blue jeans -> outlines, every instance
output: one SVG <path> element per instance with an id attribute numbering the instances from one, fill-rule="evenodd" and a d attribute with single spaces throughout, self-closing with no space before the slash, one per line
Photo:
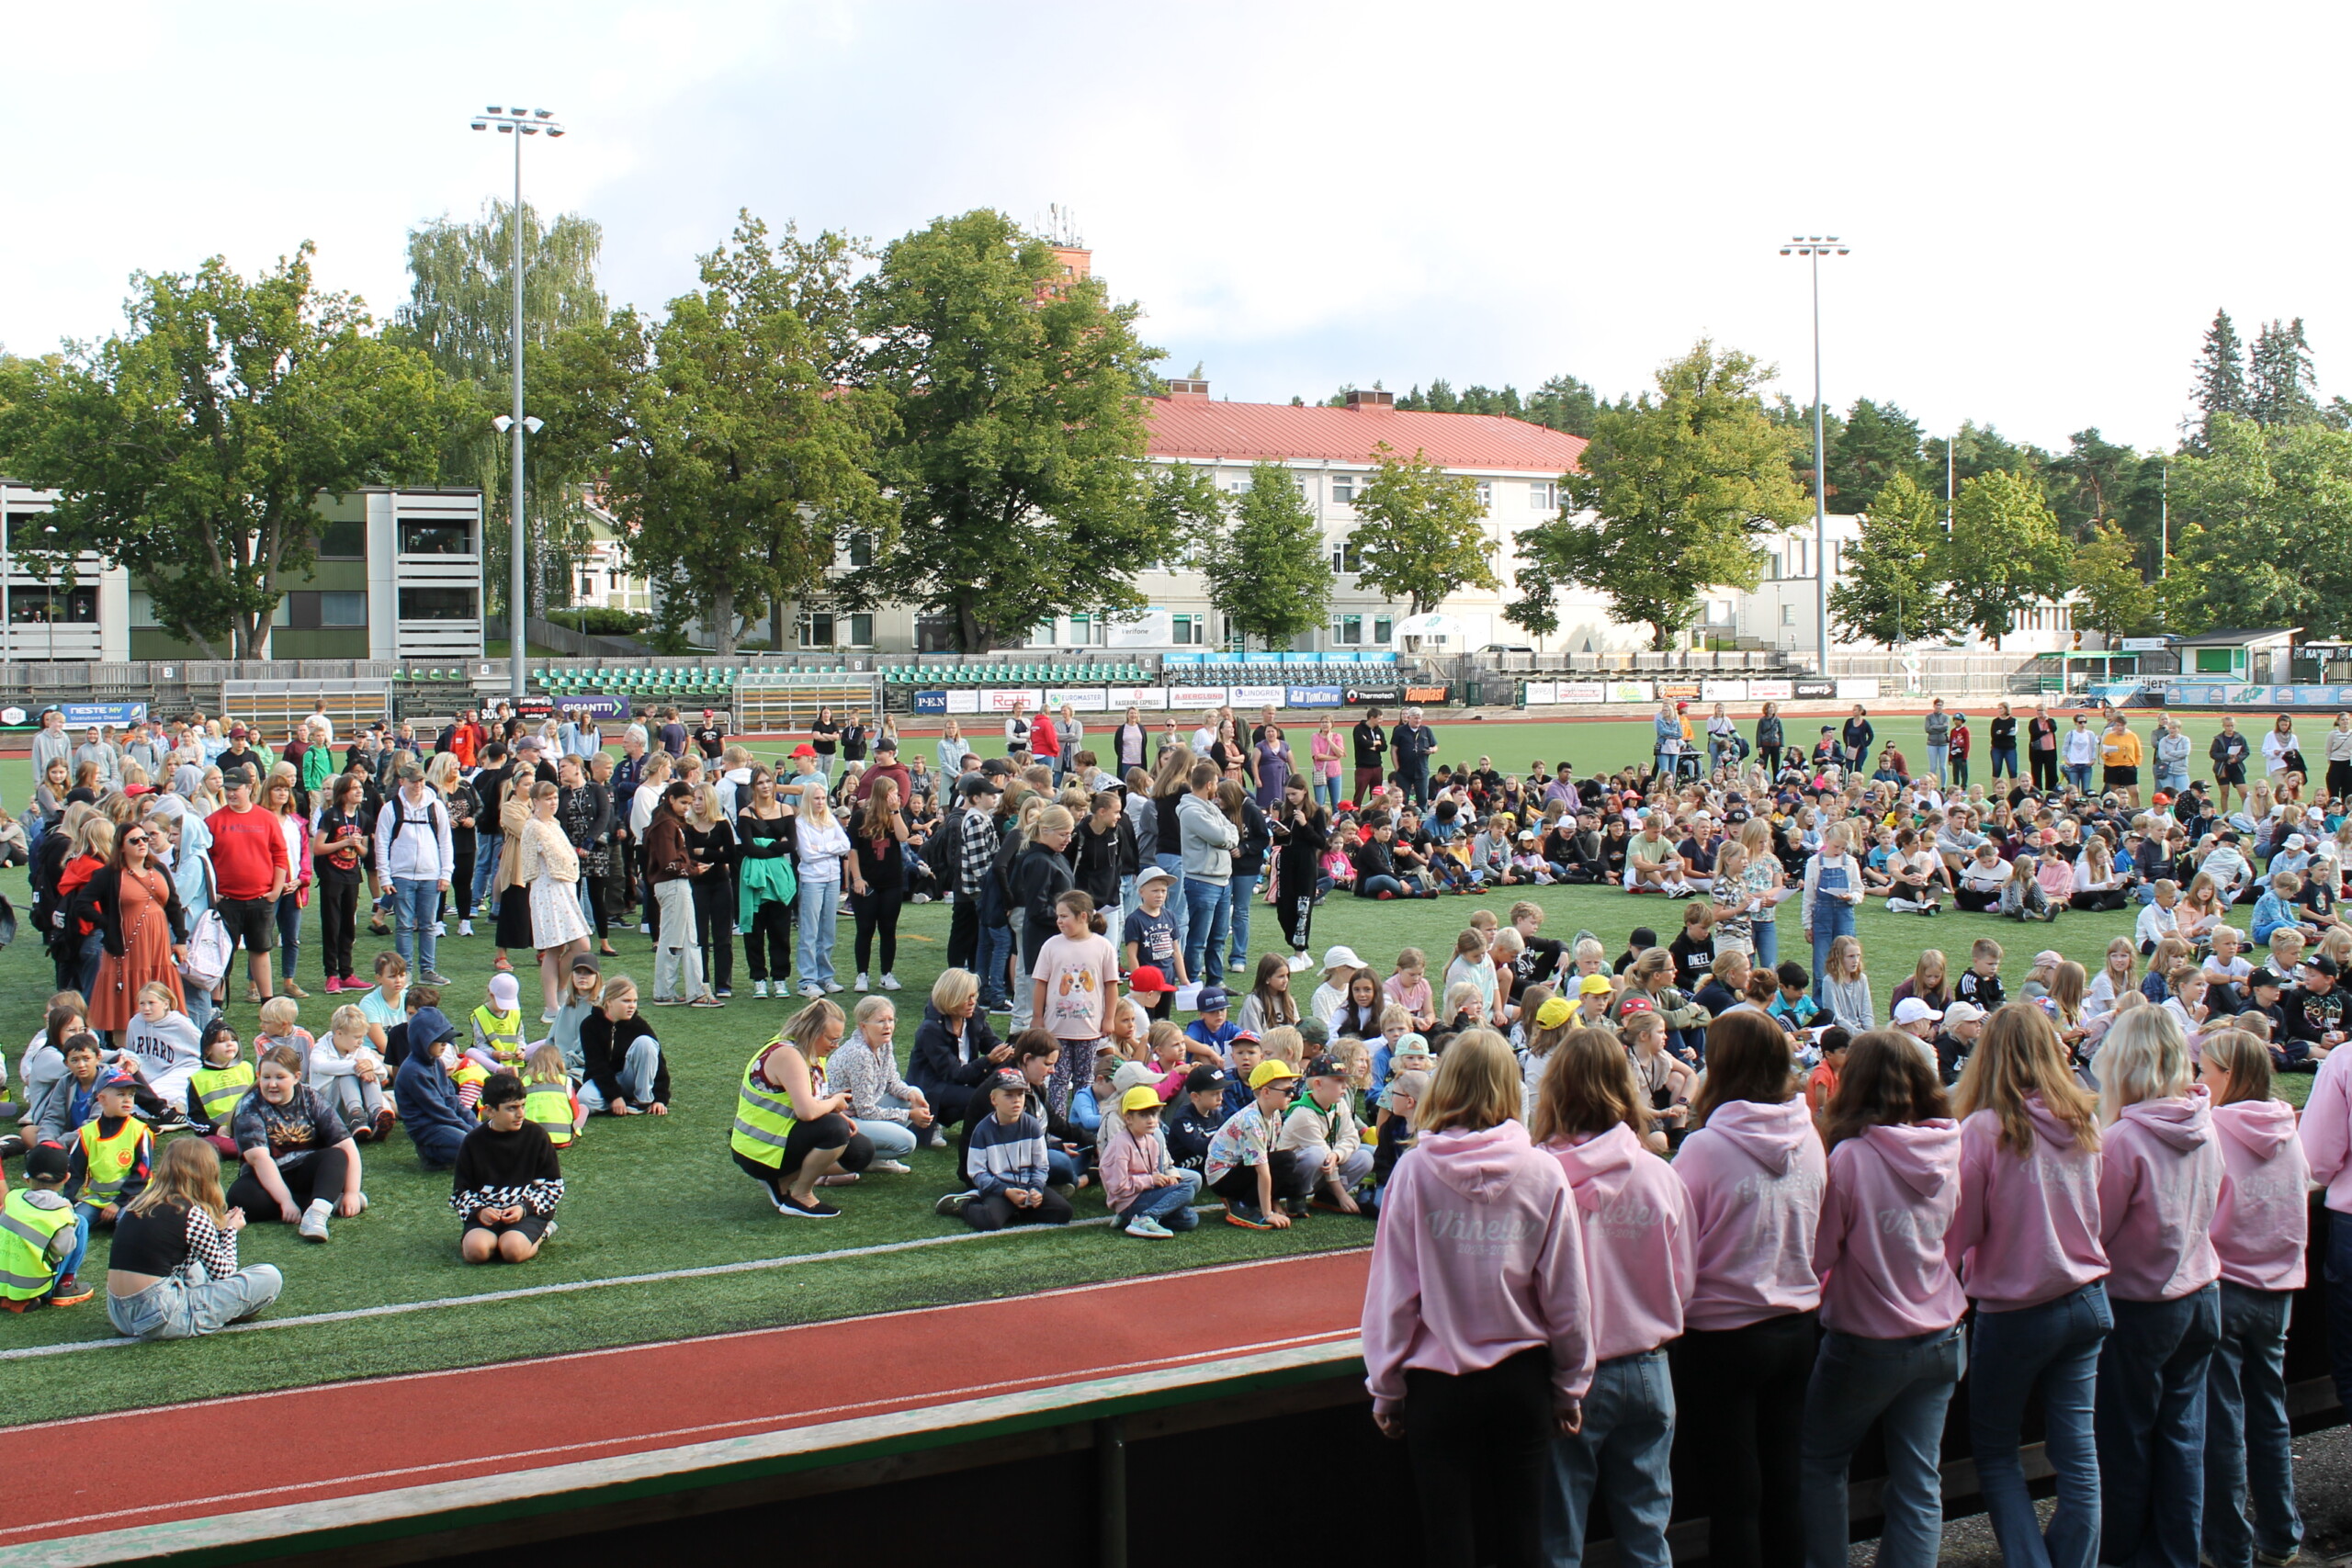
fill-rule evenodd
<path id="1" fill-rule="evenodd" d="M 1946 779 L 1949 758 L 1949 747 L 1930 744 L 1926 748 L 1928 773 L 1940 784 Z"/>
<path id="2" fill-rule="evenodd" d="M 2177 796 L 2187 789 L 2190 777 L 2187 772 L 2166 773 L 2159 770 L 2156 774 L 2155 787 L 2157 791 Z"/>
<path id="3" fill-rule="evenodd" d="M 2208 1368 L 2221 1332 L 2219 1286 L 2211 1285 L 2172 1302 L 2112 1301 L 2115 1329 L 2102 1348 L 2098 1365 L 2096 1432 L 2106 1501 L 2099 1554 L 2102 1562 L 2196 1568 L 2199 1550 L 2204 1484 L 2205 1394 Z"/>
<path id="4" fill-rule="evenodd" d="M 1826 1334 L 1816 1356 L 1806 1399 L 1803 1444 L 1803 1501 L 1808 1568 L 1843 1568 L 1849 1558 L 1849 1470 L 1854 1450 L 1882 1414 L 1888 1473 L 1883 1487 L 1884 1522 L 1877 1560 L 1885 1568 L 1931 1568 L 1938 1559 L 1942 1528 L 1940 1449 L 1947 1408 L 1966 1360 L 1962 1331 L 1955 1327 L 1901 1338 L 1868 1338 L 1838 1332 Z"/>
<path id="5" fill-rule="evenodd" d="M 2087 764 L 2063 764 L 2062 771 L 2066 785 L 2080 794 L 2089 794 L 2091 786 L 2091 766 Z"/>
<path id="6" fill-rule="evenodd" d="M 2021 1568 L 2093 1568 L 2099 1548 L 2101 1477 L 2093 1416 L 2100 1344 L 2115 1326 L 2102 1282 L 2097 1282 L 2035 1307 L 1976 1314 L 1971 1346 L 1971 1442 L 1981 1490 L 2005 1562 Z M 2044 1450 L 2055 1472 L 2056 1507 L 2045 1534 L 2028 1492 L 2020 1460 L 2020 1422 L 2038 1379 L 2041 1391 L 2045 1428 Z"/>
<path id="7" fill-rule="evenodd" d="M 1312 797 L 1324 805 L 1328 810 L 1336 812 L 1340 805 L 1340 783 L 1339 776 L 1316 773 L 1311 793 Z"/>
<path id="8" fill-rule="evenodd" d="M 1816 993 L 1824 979 L 1828 951 L 1837 937 L 1855 934 L 1854 907 L 1840 900 L 1823 896 L 1815 904 L 1812 941 L 1812 973 Z"/>
<path id="9" fill-rule="evenodd" d="M 77 1277 L 88 1249 L 92 1217 L 96 1211 L 88 1203 L 76 1203 L 75 1208 L 75 1243 L 58 1266 L 57 1276 L 60 1280 Z"/>
<path id="10" fill-rule="evenodd" d="M 104 954 L 103 931 L 94 930 L 81 940 L 78 953 L 78 987 L 85 999 L 96 995 L 96 983 Z M 268 955 L 266 951 L 263 955 L 266 960 Z"/>
<path id="11" fill-rule="evenodd" d="M 1009 923 L 1001 921 L 993 925 L 982 925 L 978 934 L 978 973 L 979 980 L 981 1002 L 990 1010 L 1001 1010 L 1009 999 L 1006 991 L 1007 967 L 1011 957 L 1012 935 Z"/>
<path id="12" fill-rule="evenodd" d="M 1084 1172 L 1083 1161 L 1080 1156 L 1056 1146 L 1048 1146 L 1048 1184 L 1073 1185 Z"/>
<path id="13" fill-rule="evenodd" d="M 1755 949 L 1754 967 L 1768 969 L 1776 967 L 1778 961 L 1778 918 L 1770 920 L 1751 920 L 1751 935 Z"/>
<path id="14" fill-rule="evenodd" d="M 1183 940 L 1187 973 L 1194 982 L 1216 983 L 1222 981 L 1227 886 L 1188 876 L 1182 884 L 1187 912 Z"/>
<path id="15" fill-rule="evenodd" d="M 832 959 L 840 910 L 841 883 L 803 881 L 799 884 L 798 914 L 798 945 L 796 964 L 804 985 L 822 985 L 835 978 Z"/>
<path id="16" fill-rule="evenodd" d="M 1183 951 L 1189 927 L 1189 912 L 1187 901 L 1182 895 L 1183 880 L 1183 866 L 1182 853 L 1158 853 L 1153 863 L 1160 869 L 1169 873 L 1173 879 L 1166 909 L 1174 921 L 1179 950 Z M 1191 978 L 1197 982 L 1200 977 L 1196 967 L 1191 973 Z"/>
<path id="17" fill-rule="evenodd" d="M 2226 1280 L 2220 1283 L 2220 1338 L 2210 1361 L 2206 1385 L 2205 1488 L 2202 1529 L 2204 1552 L 2223 1568 L 2246 1568 L 2256 1549 L 2278 1559 L 2294 1555 L 2305 1532 L 2295 1504 L 2283 1366 L 2284 1345 L 2292 1310 L 2293 1292 L 2260 1291 Z"/>
<path id="18" fill-rule="evenodd" d="M 1590 1506 L 1597 1490 L 1606 1499 L 1619 1562 L 1632 1568 L 1671 1568 L 1672 1553 L 1666 1538 L 1674 1499 L 1669 1464 L 1674 1440 L 1676 1404 L 1666 1351 L 1657 1349 L 1599 1362 L 1584 1403 L 1580 1432 L 1551 1441 L 1551 1458 L 1555 1484 L 1544 1490 L 1542 1512 L 1543 1561 L 1550 1568 L 1576 1568 L 1580 1562 Z"/>
<path id="19" fill-rule="evenodd" d="M 2352 1410 L 2352 1214 L 2329 1210 L 2324 1278 L 2330 1288 L 2325 1293 L 2328 1320 L 2328 1338 L 2334 1381 L 2340 1399 Z"/>
<path id="20" fill-rule="evenodd" d="M 440 897 L 435 881 L 396 879 L 392 883 L 395 914 L 395 946 L 401 958 L 412 964 L 412 974 L 419 982 L 436 971 L 437 940 L 432 932 Z"/>
<path id="21" fill-rule="evenodd" d="M 494 877 L 503 850 L 503 833 L 482 832 L 478 829 L 474 878 L 466 909 L 469 915 L 481 908 Z"/>
<path id="22" fill-rule="evenodd" d="M 1230 932 L 1227 969 L 1238 976 L 1245 974 L 1250 931 L 1251 907 L 1260 885 L 1259 876 L 1236 874 L 1230 878 L 1223 912 Z"/>
<path id="23" fill-rule="evenodd" d="M 1171 1231 L 1190 1231 L 1196 1227 L 1200 1219 L 1191 1207 L 1200 1190 L 1201 1172 L 1186 1169 L 1176 1172 L 1181 1179 L 1171 1186 L 1148 1190 L 1119 1213 L 1118 1228 L 1125 1230 L 1139 1218 L 1154 1219 Z"/>
<path id="24" fill-rule="evenodd" d="M 1375 874 L 1364 878 L 1360 882 L 1358 889 L 1359 896 L 1376 898 L 1385 894 L 1398 897 L 1411 896 L 1399 878 L 1385 874 Z"/>
<path id="25" fill-rule="evenodd" d="M 1994 747 L 1991 751 L 1992 777 L 1996 780 L 2005 775 L 2013 778 L 2018 777 L 2018 752 L 2015 747 Z"/>

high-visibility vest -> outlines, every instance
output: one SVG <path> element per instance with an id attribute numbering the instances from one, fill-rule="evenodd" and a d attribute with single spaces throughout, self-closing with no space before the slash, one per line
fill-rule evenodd
<path id="1" fill-rule="evenodd" d="M 100 1118 L 93 1117 L 77 1130 L 85 1156 L 87 1175 L 81 1195 L 82 1201 L 103 1206 L 115 1201 L 150 1138 L 146 1126 L 133 1117 L 124 1117 L 122 1127 L 110 1138 L 100 1135 Z"/>
<path id="2" fill-rule="evenodd" d="M 731 1149 L 754 1162 L 781 1169 L 785 1145 L 797 1122 L 786 1097 L 770 1089 L 755 1077 L 761 1060 L 782 1041 L 781 1034 L 759 1049 L 746 1066 L 739 1089 L 739 1100 L 729 1141 Z M 820 1098 L 825 1094 L 822 1062 L 810 1064 L 811 1092 Z"/>
<path id="3" fill-rule="evenodd" d="M 525 1092 L 525 1119 L 542 1124 L 555 1146 L 566 1147 L 575 1137 L 574 1116 L 570 1088 L 565 1081 L 529 1084 Z"/>
<path id="4" fill-rule="evenodd" d="M 505 1013 L 494 1012 L 485 1004 L 473 1010 L 471 1019 L 482 1041 L 502 1064 L 512 1062 L 519 1064 L 522 1053 L 523 1019 L 520 1010 Z"/>
<path id="5" fill-rule="evenodd" d="M 10 1190 L 0 1208 L 0 1298 L 27 1301 L 46 1292 L 56 1279 L 56 1267 L 49 1256 L 50 1242 L 59 1232 L 75 1225 L 74 1206 L 55 1190 L 37 1187 Z"/>
<path id="6" fill-rule="evenodd" d="M 201 1068 L 191 1075 L 189 1081 L 195 1090 L 206 1118 L 214 1127 L 224 1129 L 237 1104 L 255 1082 L 255 1069 L 250 1062 L 237 1061 L 221 1069 Z"/>

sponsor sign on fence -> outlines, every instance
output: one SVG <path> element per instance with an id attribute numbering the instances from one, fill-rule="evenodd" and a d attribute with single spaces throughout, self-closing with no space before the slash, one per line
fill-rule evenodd
<path id="1" fill-rule="evenodd" d="M 1164 687 L 1112 688 L 1108 693 L 1108 706 L 1120 711 L 1131 705 L 1142 711 L 1165 711 L 1169 706 L 1169 690 Z"/>
<path id="2" fill-rule="evenodd" d="M 984 690 L 979 694 L 980 703 L 978 712 L 1010 714 L 1016 705 L 1024 705 L 1033 716 L 1039 708 L 1042 694 L 1039 689 L 1006 689 L 1002 690 Z"/>
<path id="3" fill-rule="evenodd" d="M 2352 707 L 2352 685 L 2336 684 L 2283 685 L 2256 685 L 2222 682 L 2173 681 L 2164 684 L 2166 704 L 2177 705 L 2268 708 L 2324 708 Z"/>
<path id="4" fill-rule="evenodd" d="M 1167 688 L 1170 708 L 1214 708 L 1226 705 L 1229 689 L 1223 686 L 1180 686 Z"/>
<path id="5" fill-rule="evenodd" d="M 1749 698 L 1749 683 L 1745 679 L 1730 680 L 1702 680 L 1701 686 L 1701 694 L 1703 700 L 1711 702 L 1744 702 Z"/>
<path id="6" fill-rule="evenodd" d="M 1403 687 L 1392 684 L 1347 685 L 1343 690 L 1343 703 L 1349 705 L 1394 705 L 1403 701 Z"/>
<path id="7" fill-rule="evenodd" d="M 1881 680 L 1876 677 L 1843 677 L 1835 681 L 1835 695 L 1840 700 L 1866 701 L 1877 699 L 1881 694 Z"/>
<path id="8" fill-rule="evenodd" d="M 1792 682 L 1792 698 L 1799 700 L 1832 699 L 1838 695 L 1838 682 L 1833 680 L 1818 678 L 1800 678 Z"/>
<path id="9" fill-rule="evenodd" d="M 1747 682 L 1749 701 L 1788 701 L 1793 697 L 1793 682 L 1787 679 L 1752 679 Z"/>
<path id="10" fill-rule="evenodd" d="M 1285 689 L 1279 685 L 1248 685 L 1230 687 L 1229 705 L 1237 708 L 1253 708 L 1266 706 L 1282 706 L 1284 701 Z"/>
<path id="11" fill-rule="evenodd" d="M 913 711 L 918 714 L 943 715 L 949 711 L 949 694 L 943 691 L 923 691 L 913 694 Z"/>
<path id="12" fill-rule="evenodd" d="M 92 726 L 123 726 L 143 722 L 147 712 L 147 705 L 143 703 L 113 703 L 109 704 L 58 704 L 64 715 L 68 728 L 81 728 Z"/>
<path id="13" fill-rule="evenodd" d="M 1338 686 L 1291 686 L 1286 689 L 1284 705 L 1296 708 L 1332 707 L 1340 705 L 1343 698 L 1343 689 Z"/>
<path id="14" fill-rule="evenodd" d="M 1654 699 L 1652 683 L 1645 681 L 1615 681 L 1608 683 L 1609 691 L 1608 701 L 1621 703 L 1626 702 L 1645 703 Z"/>
<path id="15" fill-rule="evenodd" d="M 1109 705 L 1106 690 L 1102 688 L 1076 688 L 1072 689 L 1047 689 L 1044 694 L 1046 709 L 1057 711 L 1066 703 L 1074 712 L 1103 712 Z"/>

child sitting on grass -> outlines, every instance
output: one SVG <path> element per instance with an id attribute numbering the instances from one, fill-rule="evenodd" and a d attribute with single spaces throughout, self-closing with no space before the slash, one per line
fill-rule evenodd
<path id="1" fill-rule="evenodd" d="M 62 1052 L 66 1072 L 48 1101 L 48 1114 L 38 1129 L 36 1141 L 62 1145 L 71 1141 L 80 1127 L 97 1114 L 97 1090 L 103 1069 L 103 1047 L 97 1036 L 84 1031 L 65 1037 Z"/>
<path id="2" fill-rule="evenodd" d="M 1398 952 L 1395 970 L 1382 987 L 1388 1000 L 1406 1008 L 1416 1031 L 1427 1032 L 1436 1022 L 1430 986 L 1426 974 L 1426 956 L 1419 947 L 1407 947 Z"/>
<path id="3" fill-rule="evenodd" d="M 156 1120 L 167 1128 L 178 1125 L 188 1077 L 201 1063 L 199 1034 L 195 1023 L 175 1007 L 173 990 L 160 982 L 152 982 L 139 987 L 136 1010 L 122 1035 L 121 1064 L 132 1068 L 153 1098 L 168 1110 Z"/>
<path id="4" fill-rule="evenodd" d="M 215 1016 L 205 1028 L 200 1046 L 202 1065 L 188 1079 L 185 1111 L 192 1130 L 219 1151 L 235 1158 L 237 1147 L 227 1131 L 238 1101 L 252 1089 L 256 1075 L 253 1064 L 240 1059 L 241 1043 L 224 1014 Z"/>
<path id="5" fill-rule="evenodd" d="M 454 1073 L 459 1064 L 478 1074 L 480 1067 L 456 1055 L 453 1046 L 455 1031 L 436 1007 L 418 1006 L 404 1026 L 410 1045 L 399 1068 L 394 1088 L 402 1122 L 424 1168 L 436 1169 L 452 1166 L 465 1139 L 477 1124 L 471 1101 L 462 1098 Z M 424 987 L 410 992 L 412 1001 Z"/>
<path id="6" fill-rule="evenodd" d="M 1027 1111 L 1033 1086 L 1022 1072 L 1006 1068 L 991 1075 L 984 1088 L 990 1113 L 972 1125 L 967 1148 L 972 1192 L 960 1205 L 961 1217 L 975 1230 L 994 1231 L 1014 1224 L 1066 1224 L 1073 1215 L 1069 1200 L 1048 1185 L 1050 1171 L 1044 1122 Z"/>
<path id="7" fill-rule="evenodd" d="M 1156 1080 L 1164 1102 L 1177 1092 L 1198 1057 L 1199 1043 L 1187 1032 L 1178 1030 L 1171 1021 L 1159 1021 L 1150 1025 L 1148 1034 L 1148 1064 L 1157 1076 Z M 1223 1052 L 1209 1057 L 1204 1065 L 1223 1065 Z M 1232 1040 L 1238 1041 L 1238 1032 Z"/>
<path id="8" fill-rule="evenodd" d="M 581 1032 L 587 1019 L 598 1010 L 604 981 L 596 959 L 582 953 L 571 961 L 562 998 L 545 1043 L 558 1048 L 569 1075 L 575 1082 L 585 1077 L 584 1048 Z"/>
<path id="9" fill-rule="evenodd" d="M 23 1055 L 21 1092 L 24 1105 L 20 1123 L 28 1135 L 40 1133 L 59 1115 L 58 1103 L 71 1093 L 64 1055 L 65 1042 L 85 1030 L 86 1007 L 79 992 L 62 991 L 53 994 L 47 1006 L 44 1030 L 33 1036 Z"/>
<path id="10" fill-rule="evenodd" d="M 1204 1173 L 1208 1147 L 1216 1132 L 1232 1112 L 1227 1091 L 1238 1082 L 1227 1069 L 1202 1064 L 1190 1069 L 1182 1103 L 1172 1102 L 1164 1134 L 1170 1156 L 1179 1168 L 1196 1173 Z"/>
<path id="11" fill-rule="evenodd" d="M 451 1207 L 461 1218 L 461 1257 L 470 1265 L 500 1260 L 517 1263 L 530 1259 L 557 1229 L 555 1213 L 564 1190 L 557 1151 L 544 1128 L 526 1118 L 526 1087 L 514 1074 L 500 1071 L 488 1077 L 481 1089 L 482 1122 L 466 1134 L 455 1159 Z"/>
<path id="12" fill-rule="evenodd" d="M 1412 1033 L 1412 1015 L 1400 1004 L 1392 1001 L 1385 1004 L 1380 1015 L 1381 1035 L 1378 1043 L 1373 1046 L 1368 1060 L 1369 1077 L 1367 1087 L 1374 1103 L 1377 1103 L 1391 1073 L 1395 1072 L 1394 1057 L 1400 1042 Z"/>
<path id="13" fill-rule="evenodd" d="M 525 1113 L 527 1120 L 542 1127 L 559 1151 L 569 1147 L 585 1125 L 586 1113 L 572 1092 L 571 1080 L 560 1049 L 544 1043 L 526 1053 L 524 1080 L 526 1092 Z"/>
<path id="14" fill-rule="evenodd" d="M 307 1061 L 316 1043 L 311 1033 L 299 1024 L 299 1004 L 292 998 L 282 995 L 274 997 L 261 1004 L 258 1014 L 259 1026 L 253 1044 L 256 1061 L 272 1047 L 281 1043 L 297 1049 Z"/>
<path id="15" fill-rule="evenodd" d="M 1191 1054 L 1200 1060 L 1221 1063 L 1227 1059 L 1227 1047 L 1241 1028 L 1229 1019 L 1230 995 L 1223 987 L 1205 986 L 1196 998 L 1198 1017 L 1182 1032 L 1197 1048 Z"/>
<path id="16" fill-rule="evenodd" d="M 579 1092 L 581 1102 L 591 1113 L 668 1115 L 671 1089 L 666 1056 L 650 1025 L 639 1015 L 639 989 L 632 977 L 618 974 L 605 983 L 600 1008 L 580 1026 L 584 1072 Z"/>
<path id="17" fill-rule="evenodd" d="M 470 1016 L 473 1044 L 466 1054 L 490 1072 L 518 1072 L 524 1053 L 523 1021 L 519 1007 L 519 983 L 511 972 L 494 975 L 485 988 L 485 1004 L 475 1009 Z"/>
<path id="18" fill-rule="evenodd" d="M 25 1187 L 8 1191 L 5 1200 L 6 1235 L 0 1235 L 0 1307 L 15 1314 L 44 1307 L 74 1305 L 90 1300 L 96 1291 L 80 1283 L 77 1269 L 86 1251 L 86 1230 L 78 1221 L 74 1206 L 61 1190 L 69 1175 L 68 1152 L 51 1144 L 31 1147 L 25 1161 Z"/>
<path id="19" fill-rule="evenodd" d="M 368 1039 L 375 1049 L 390 1062 L 389 1031 L 405 1022 L 409 1012 L 405 998 L 410 978 L 409 964 L 395 951 L 378 953 L 373 967 L 376 984 L 362 994 L 357 1004 L 368 1023 Z"/>
<path id="20" fill-rule="evenodd" d="M 1286 1111 L 1274 1145 L 1277 1152 L 1288 1152 L 1312 1170 L 1310 1191 L 1318 1206 L 1352 1215 L 1361 1212 L 1352 1191 L 1371 1172 L 1374 1156 L 1362 1146 L 1362 1134 L 1351 1105 L 1344 1066 L 1328 1054 L 1313 1060 L 1306 1070 L 1306 1091 Z M 1303 1217 L 1303 1208 L 1293 1208 L 1293 1217 Z"/>
<path id="21" fill-rule="evenodd" d="M 1160 1127 L 1161 1106 L 1155 1090 L 1146 1086 L 1130 1089 L 1119 1102 L 1120 1127 L 1102 1147 L 1101 1168 L 1106 1200 L 1117 1226 L 1132 1236 L 1159 1240 L 1196 1227 L 1199 1220 L 1190 1208 L 1203 1180 L 1199 1170 L 1180 1168 L 1174 1162 Z"/>
<path id="22" fill-rule="evenodd" d="M 382 1063 L 369 1044 L 366 1018 L 357 1005 L 345 1004 L 334 1009 L 329 1035 L 314 1043 L 309 1055 L 308 1086 L 341 1115 L 357 1144 L 379 1141 L 390 1133 L 395 1120 L 381 1090 Z"/>
<path id="23" fill-rule="evenodd" d="M 1318 1166 L 1293 1152 L 1274 1149 L 1273 1141 L 1300 1074 L 1285 1061 L 1271 1059 L 1259 1064 L 1249 1078 L 1254 1101 L 1227 1120 L 1213 1139 L 1204 1169 L 1208 1187 L 1227 1201 L 1227 1223 L 1249 1229 L 1289 1228 L 1289 1207 L 1302 1208 L 1318 1175 Z"/>
<path id="24" fill-rule="evenodd" d="M 121 1208 L 145 1188 L 155 1150 L 152 1133 L 132 1114 L 137 1080 L 127 1067 L 110 1068 L 96 1083 L 95 1115 L 81 1124 L 68 1148 L 69 1170 L 63 1194 L 77 1203 L 76 1219 L 85 1246 L 91 1223 L 111 1225 Z"/>

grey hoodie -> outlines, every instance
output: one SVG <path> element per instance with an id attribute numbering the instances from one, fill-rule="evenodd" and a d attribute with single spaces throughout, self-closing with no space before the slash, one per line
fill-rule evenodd
<path id="1" fill-rule="evenodd" d="M 1238 846 L 1238 830 L 1216 806 L 1198 795 L 1188 794 L 1178 803 L 1177 813 L 1184 878 L 1223 886 L 1230 878 L 1232 852 Z"/>

